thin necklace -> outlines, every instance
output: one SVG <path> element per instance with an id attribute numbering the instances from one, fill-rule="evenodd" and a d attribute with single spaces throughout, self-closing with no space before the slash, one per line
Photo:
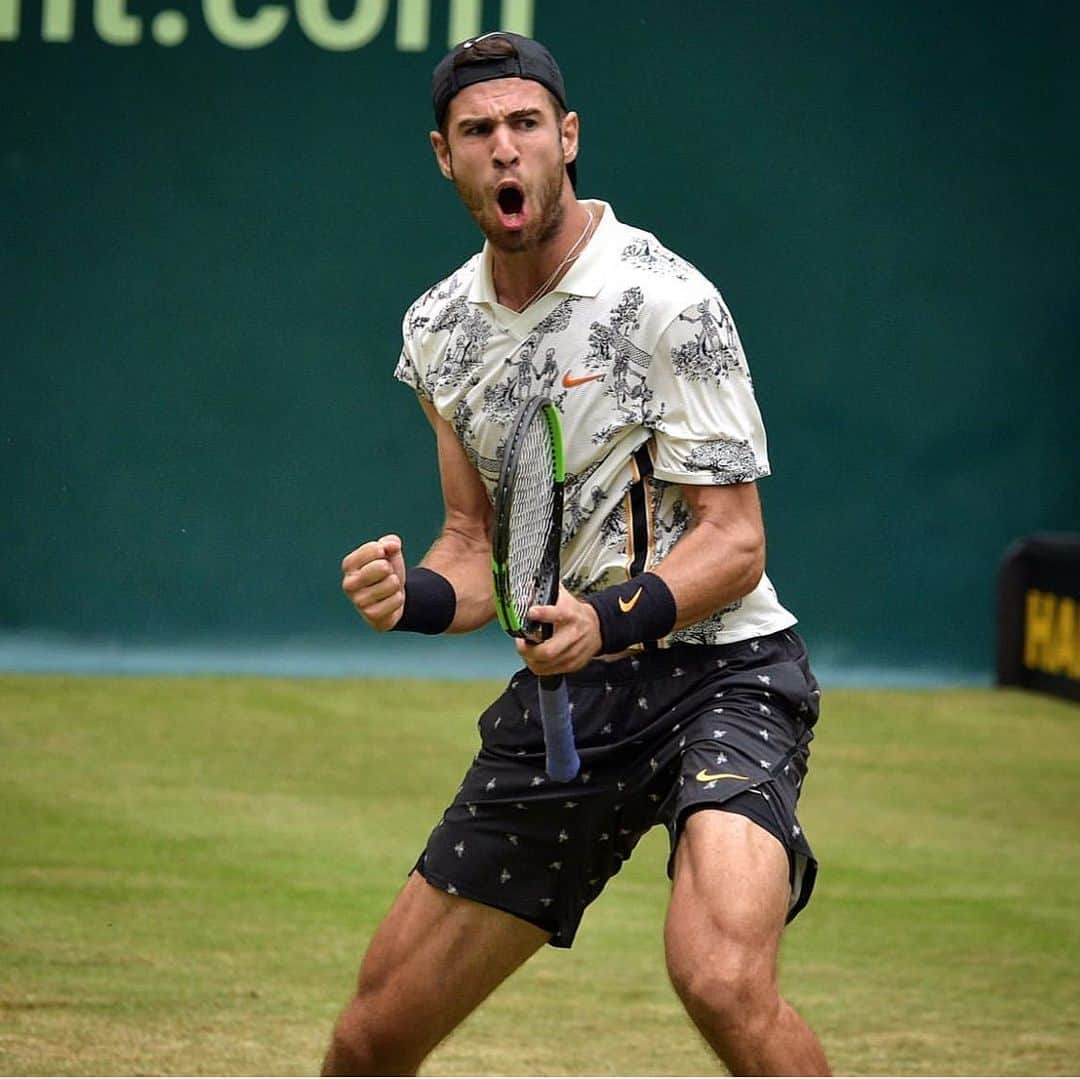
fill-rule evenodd
<path id="1" fill-rule="evenodd" d="M 549 277 L 528 299 L 517 311 L 520 313 L 524 311 L 549 290 L 559 275 L 572 261 L 578 257 L 588 235 L 596 223 L 590 208 L 587 222 L 584 230 Z"/>

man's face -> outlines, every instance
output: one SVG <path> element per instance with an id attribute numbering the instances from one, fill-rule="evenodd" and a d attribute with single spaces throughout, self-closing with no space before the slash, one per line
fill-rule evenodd
<path id="1" fill-rule="evenodd" d="M 507 78 L 473 84 L 459 92 L 451 101 L 447 115 L 446 137 L 432 131 L 431 140 L 442 173 L 453 181 L 466 208 L 493 245 L 510 252 L 523 251 L 546 241 L 558 228 L 563 216 L 562 198 L 566 162 L 577 156 L 577 114 L 569 113 L 559 123 L 555 105 L 545 87 L 533 80 Z"/>

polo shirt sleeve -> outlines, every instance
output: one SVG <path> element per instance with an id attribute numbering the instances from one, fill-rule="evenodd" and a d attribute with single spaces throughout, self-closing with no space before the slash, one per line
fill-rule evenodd
<path id="1" fill-rule="evenodd" d="M 416 359 L 417 346 L 413 339 L 416 322 L 414 315 L 416 304 L 405 314 L 402 331 L 403 345 L 394 373 L 395 378 L 409 386 L 419 395 L 427 400 L 431 400 L 431 395 L 425 384 Z"/>
<path id="2" fill-rule="evenodd" d="M 665 327 L 652 354 L 647 381 L 651 396 L 646 407 L 646 426 L 654 432 L 654 474 L 665 481 L 697 485 L 722 485 L 751 482 L 769 475 L 765 429 L 755 398 L 747 362 L 734 323 L 720 295 L 714 291 L 684 310 Z"/>

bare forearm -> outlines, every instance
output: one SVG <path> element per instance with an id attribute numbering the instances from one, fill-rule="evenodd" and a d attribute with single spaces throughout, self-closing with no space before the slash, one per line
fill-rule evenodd
<path id="1" fill-rule="evenodd" d="M 454 589 L 457 601 L 455 615 L 447 633 L 464 633 L 480 628 L 495 616 L 492 586 L 491 549 L 485 538 L 460 532 L 447 526 L 419 564 L 440 574 L 449 580 Z"/>
<path id="2" fill-rule="evenodd" d="M 650 571 L 664 583 L 643 575 L 602 591 L 583 602 L 561 589 L 556 604 L 534 607 L 529 616 L 553 625 L 556 631 L 547 642 L 527 646 L 519 640 L 517 649 L 528 666 L 539 675 L 577 671 L 596 654 L 618 654 L 638 641 L 656 640 L 677 628 L 696 623 L 752 591 L 763 574 L 763 535 L 752 519 L 746 523 L 696 521 L 661 562 Z"/>
<path id="3" fill-rule="evenodd" d="M 616 654 L 640 641 L 657 640 L 675 629 L 696 623 L 750 593 L 757 586 L 764 570 L 764 530 L 755 485 L 749 483 L 725 486 L 683 486 L 693 522 L 664 559 L 648 573 L 610 587 L 582 602 L 561 589 L 556 604 L 531 608 L 530 617 L 554 625 L 553 637 L 543 643 L 517 648 L 528 666 L 538 675 L 565 673 L 579 669 L 597 653 Z"/>
<path id="4" fill-rule="evenodd" d="M 677 615 L 675 629 L 692 624 L 742 598 L 755 588 L 764 571 L 764 539 L 755 529 L 725 527 L 709 521 L 697 521 L 679 540 L 669 553 L 652 571 L 664 580 L 676 601 Z"/>
<path id="5" fill-rule="evenodd" d="M 455 615 L 446 632 L 463 633 L 478 629 L 495 616 L 492 579 L 490 539 L 493 509 L 481 478 L 467 457 L 461 444 L 450 425 L 437 412 L 433 404 L 421 398 L 421 406 L 435 432 L 446 515 L 442 532 L 420 563 L 449 580 L 456 595 Z"/>

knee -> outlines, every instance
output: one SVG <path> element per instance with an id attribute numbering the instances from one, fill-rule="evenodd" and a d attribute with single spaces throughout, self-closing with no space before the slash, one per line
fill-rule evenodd
<path id="1" fill-rule="evenodd" d="M 427 1052 L 418 1044 L 417 1032 L 408 1030 L 392 1013 L 381 1007 L 377 995 L 366 991 L 361 987 L 337 1020 L 323 1066 L 323 1075 L 367 1076 L 414 1075 Z"/>
<path id="2" fill-rule="evenodd" d="M 668 970 L 673 986 L 691 1017 L 715 1030 L 746 1031 L 759 1027 L 766 1028 L 774 1022 L 780 1001 L 773 971 L 761 959 L 739 948 L 721 948 L 697 952 L 688 956 L 668 956 Z"/>

